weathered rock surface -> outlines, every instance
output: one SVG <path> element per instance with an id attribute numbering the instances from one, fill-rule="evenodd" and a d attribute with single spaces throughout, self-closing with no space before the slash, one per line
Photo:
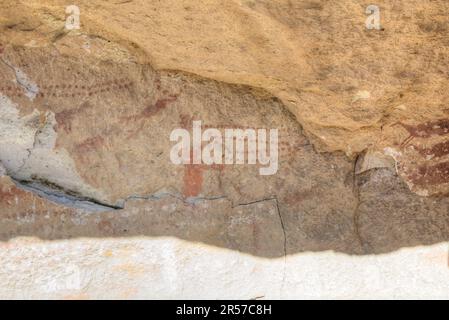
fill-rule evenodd
<path id="1" fill-rule="evenodd" d="M 435 244 L 449 240 L 449 164 L 447 90 L 448 43 L 445 38 L 446 25 L 441 9 L 447 6 L 444 1 L 400 1 L 380 3 L 383 30 L 366 30 L 364 7 L 355 1 L 276 1 L 170 1 L 158 2 L 138 0 L 122 2 L 77 1 L 81 11 L 81 30 L 65 31 L 65 1 L 49 1 L 5 2 L 0 3 L 0 241 L 26 236 L 55 241 L 78 238 L 173 237 L 268 258 L 282 258 L 302 252 L 331 250 L 347 254 L 360 255 L 388 253 L 406 247 Z M 177 128 L 192 130 L 193 121 L 201 121 L 204 128 L 279 129 L 279 169 L 275 175 L 261 177 L 258 165 L 174 165 L 170 160 L 170 133 Z"/>

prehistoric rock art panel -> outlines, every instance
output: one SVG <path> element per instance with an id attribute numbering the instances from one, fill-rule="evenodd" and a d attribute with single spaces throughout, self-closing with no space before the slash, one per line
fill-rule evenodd
<path id="1" fill-rule="evenodd" d="M 391 169 L 381 169 L 388 161 L 374 162 L 372 154 L 358 170 L 356 164 L 343 154 L 318 153 L 308 139 L 294 117 L 279 100 L 261 90 L 249 87 L 224 84 L 182 73 L 155 71 L 148 65 L 131 62 L 90 61 L 89 55 L 82 60 L 54 53 L 49 63 L 46 49 L 8 48 L 3 52 L 12 63 L 19 66 L 41 89 L 33 101 L 23 94 L 23 88 L 12 89 L 16 84 L 13 71 L 5 66 L 1 75 L 2 101 L 2 142 L 1 161 L 5 168 L 1 182 L 2 198 L 0 208 L 2 225 L 0 235 L 3 240 L 22 235 L 38 236 L 44 239 L 58 239 L 75 237 L 173 236 L 192 241 L 197 241 L 266 257 L 278 257 L 305 251 L 333 250 L 353 254 L 387 252 L 403 246 L 434 243 L 447 239 L 447 231 L 420 234 L 418 224 L 424 220 L 440 226 L 447 223 L 447 200 L 423 200 L 409 191 Z M 190 129 L 194 120 L 201 120 L 206 128 L 235 128 L 242 129 L 279 128 L 279 172 L 272 176 L 259 176 L 257 166 L 243 165 L 173 165 L 169 159 L 170 144 L 168 139 L 171 130 L 179 127 Z M 405 214 L 413 219 L 401 234 L 393 227 L 400 224 Z M 389 217 L 378 221 L 379 213 L 372 201 L 383 196 L 382 216 Z M 397 211 L 396 204 L 399 198 L 403 199 L 404 210 Z M 374 235 L 391 223 L 381 239 Z M 444 132 L 426 124 L 441 139 Z M 391 194 L 384 198 L 384 186 L 389 186 Z M 424 137 L 417 133 L 413 144 Z M 442 212 L 427 217 L 430 212 Z"/>

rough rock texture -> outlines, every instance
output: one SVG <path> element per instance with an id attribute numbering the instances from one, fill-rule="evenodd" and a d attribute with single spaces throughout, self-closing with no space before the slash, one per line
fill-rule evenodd
<path id="1" fill-rule="evenodd" d="M 449 160 L 447 91 L 447 25 L 444 14 L 445 1 L 380 1 L 382 30 L 365 29 L 365 7 L 356 1 L 124 1 L 77 1 L 81 11 L 81 30 L 64 30 L 66 1 L 41 1 L 3 1 L 0 5 L 0 237 L 8 251 L 0 252 L 1 261 L 23 254 L 33 263 L 38 257 L 20 244 L 9 247 L 16 237 L 33 237 L 30 244 L 59 254 L 77 244 L 86 245 L 86 254 L 95 256 L 88 267 L 69 257 L 79 272 L 90 272 L 101 264 L 99 249 L 107 238 L 117 239 L 107 243 L 108 250 L 142 244 L 137 251 L 144 255 L 167 236 L 189 241 L 179 245 L 194 253 L 190 243 L 200 243 L 244 253 L 236 266 L 258 257 L 274 259 L 265 271 L 280 268 L 278 282 L 288 283 L 288 268 L 294 268 L 305 252 L 333 251 L 353 255 L 386 254 L 405 247 L 435 244 L 449 240 Z M 174 165 L 170 160 L 170 132 L 177 128 L 189 129 L 200 119 L 204 128 L 275 128 L 279 130 L 279 171 L 273 176 L 260 176 L 258 165 Z M 158 294 L 138 285 L 139 276 L 153 271 L 129 268 L 135 283 L 125 295 L 111 293 L 112 297 L 154 297 Z M 178 253 L 165 257 L 163 264 L 177 263 L 182 270 L 168 272 L 183 277 L 188 267 Z M 0 291 L 3 297 L 20 297 L 27 283 L 18 283 L 16 289 Z M 109 290 L 104 281 L 96 281 L 101 288 L 84 297 L 97 298 Z M 162 291 L 168 297 L 196 297 L 195 293 L 176 291 Z M 295 297 L 300 290 L 284 291 L 282 283 L 275 297 Z M 247 298 L 269 289 L 269 280 L 259 289 L 238 296 Z M 45 297 L 70 297 L 58 288 L 45 293 Z M 93 290 L 87 286 L 76 288 L 76 299 Z M 357 288 L 347 287 L 353 293 L 327 294 L 338 297 L 355 295 Z M 7 273 L 0 273 L 0 279 L 16 286 Z M 132 263 L 144 260 L 120 257 Z M 168 279 L 162 286 L 181 280 Z M 44 289 L 31 285 L 37 294 Z M 211 291 L 207 297 L 219 297 Z"/>

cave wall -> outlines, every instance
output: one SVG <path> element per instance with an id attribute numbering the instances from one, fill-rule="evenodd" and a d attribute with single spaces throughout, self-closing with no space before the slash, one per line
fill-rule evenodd
<path id="1" fill-rule="evenodd" d="M 65 26 L 67 1 L 3 1 L 0 5 L 0 233 L 2 298 L 209 298 L 390 297 L 447 297 L 444 287 L 448 280 L 446 243 L 449 237 L 448 185 L 449 180 L 447 136 L 449 132 L 446 102 L 447 42 L 445 38 L 444 1 L 380 1 L 382 29 L 367 30 L 365 7 L 355 1 L 130 1 L 121 3 L 79 0 L 81 28 L 69 31 Z M 173 129 L 192 131 L 195 121 L 201 121 L 203 130 L 278 129 L 278 165 L 275 174 L 261 176 L 259 164 L 174 164 L 170 159 Z M 197 292 L 198 281 L 204 290 Z"/>

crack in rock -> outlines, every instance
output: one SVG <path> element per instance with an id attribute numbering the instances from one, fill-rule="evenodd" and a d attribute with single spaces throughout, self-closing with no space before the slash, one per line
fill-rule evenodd
<path id="1" fill-rule="evenodd" d="M 233 206 L 233 208 L 241 206 L 253 205 L 254 204 L 269 201 L 274 201 L 276 205 L 276 208 L 280 223 L 283 234 L 283 239 L 284 239 L 283 243 L 284 263 L 283 274 L 283 278 L 281 284 L 280 290 L 281 296 L 284 289 L 286 279 L 287 257 L 287 235 L 285 226 L 281 211 L 279 206 L 279 202 L 276 196 L 268 198 L 265 198 L 260 200 L 256 200 L 251 202 L 238 204 L 235 206 Z"/>

